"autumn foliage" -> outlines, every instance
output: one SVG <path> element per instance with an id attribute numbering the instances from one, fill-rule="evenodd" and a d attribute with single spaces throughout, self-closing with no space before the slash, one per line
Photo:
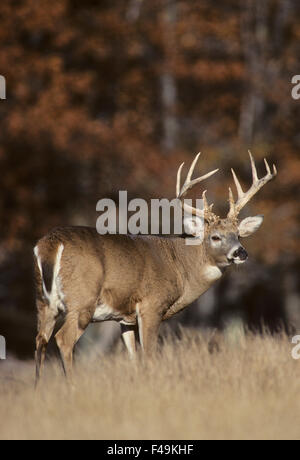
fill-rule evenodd
<path id="1" fill-rule="evenodd" d="M 226 213 L 231 166 L 236 169 L 244 185 L 249 185 L 250 173 L 247 149 L 251 149 L 259 165 L 260 175 L 264 174 L 263 156 L 276 163 L 279 173 L 275 181 L 268 185 L 248 207 L 246 213 L 265 213 L 264 228 L 247 244 L 252 257 L 264 265 L 270 279 L 274 270 L 281 283 L 283 304 L 292 286 L 298 296 L 299 262 L 299 219 L 300 147 L 299 126 L 300 102 L 291 98 L 291 77 L 299 72 L 300 4 L 295 0 L 230 0 L 225 2 L 176 0 L 86 0 L 2 0 L 0 4 L 0 72 L 7 81 L 7 99 L 0 102 L 0 166 L 2 174 L 0 185 L 1 244 L 0 249 L 0 330 L 12 331 L 17 312 L 23 320 L 29 332 L 18 338 L 11 332 L 18 349 L 24 347 L 28 336 L 32 340 L 34 306 L 31 285 L 31 250 L 36 240 L 54 226 L 74 224 L 95 225 L 97 215 L 95 209 L 98 199 L 104 197 L 116 198 L 118 190 L 128 190 L 130 197 L 174 197 L 176 169 L 183 160 L 188 162 L 200 149 L 203 153 L 199 166 L 205 170 L 219 167 L 221 172 L 208 183 L 208 195 L 219 213 Z"/>

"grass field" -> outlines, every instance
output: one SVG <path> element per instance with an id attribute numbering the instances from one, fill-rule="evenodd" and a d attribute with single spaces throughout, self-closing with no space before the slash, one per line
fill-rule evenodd
<path id="1" fill-rule="evenodd" d="M 39 392 L 33 390 L 34 374 L 33 362 L 25 366 L 10 368 L 7 363 L 0 367 L 0 439 L 258 439 L 300 439 L 300 362 L 291 358 L 292 345 L 286 337 L 250 336 L 236 340 L 220 337 L 218 345 L 211 350 L 207 341 L 197 332 L 184 330 L 181 341 L 168 337 L 157 356 L 145 363 L 140 360 L 136 365 L 129 361 L 125 352 L 121 349 L 110 355 L 100 357 L 93 353 L 78 356 L 76 366 L 76 388 L 72 391 L 64 381 L 60 368 L 56 360 L 48 360 L 44 377 Z"/>

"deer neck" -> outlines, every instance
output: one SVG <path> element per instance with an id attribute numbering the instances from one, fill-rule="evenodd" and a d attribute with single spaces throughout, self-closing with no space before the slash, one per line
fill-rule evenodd
<path id="1" fill-rule="evenodd" d="M 184 238 L 177 249 L 177 257 L 179 269 L 183 282 L 184 291 L 193 300 L 197 298 L 214 284 L 221 277 L 224 272 L 224 269 L 220 269 L 215 263 L 212 258 L 210 258 L 206 251 L 204 243 L 190 246 L 185 244 Z"/>

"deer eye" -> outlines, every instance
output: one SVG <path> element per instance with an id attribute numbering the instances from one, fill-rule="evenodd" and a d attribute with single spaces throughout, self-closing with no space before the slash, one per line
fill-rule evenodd
<path id="1" fill-rule="evenodd" d="M 217 241 L 221 241 L 221 237 L 218 235 L 214 235 L 210 238 L 214 241 L 217 242 Z"/>

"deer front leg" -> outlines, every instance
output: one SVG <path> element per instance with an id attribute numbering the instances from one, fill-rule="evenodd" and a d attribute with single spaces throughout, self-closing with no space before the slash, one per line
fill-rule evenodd
<path id="1" fill-rule="evenodd" d="M 159 326 L 162 320 L 160 312 L 153 306 L 145 304 L 138 304 L 136 309 L 137 313 L 138 324 L 139 334 L 141 344 L 143 352 L 148 355 L 156 351 L 157 347 Z"/>
<path id="2" fill-rule="evenodd" d="M 128 352 L 131 359 L 135 359 L 136 357 L 136 340 L 137 326 L 135 325 L 129 325 L 121 324 L 121 329 L 122 337 Z"/>

